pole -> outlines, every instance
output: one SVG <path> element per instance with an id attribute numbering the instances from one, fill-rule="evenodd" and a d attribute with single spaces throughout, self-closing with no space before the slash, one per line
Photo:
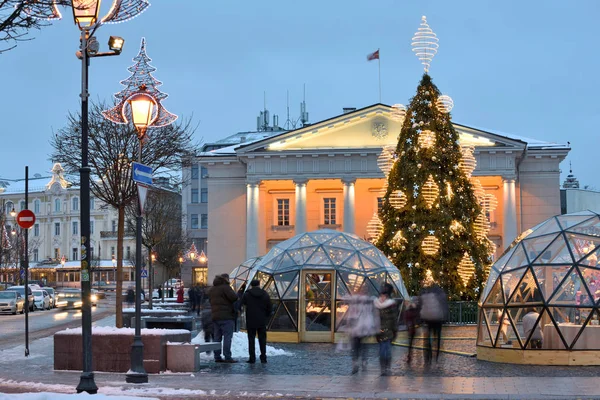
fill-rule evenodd
<path id="1" fill-rule="evenodd" d="M 379 103 L 381 103 L 381 79 L 380 62 L 380 53 L 378 59 L 378 73 L 379 91 Z M 379 52 L 379 49 L 378 50 Z"/>
<path id="2" fill-rule="evenodd" d="M 131 363 L 130 371 L 126 374 L 126 382 L 131 383 L 148 383 L 148 376 L 143 365 L 143 344 L 141 336 L 141 300 L 140 296 L 141 292 L 141 275 L 142 253 L 142 212 L 141 205 L 138 200 L 138 214 L 136 217 L 136 254 L 135 277 L 135 328 L 133 344 L 132 344 L 130 357 Z M 138 154 L 138 162 L 141 163 L 142 145 L 143 134 L 140 132 Z"/>
<path id="3" fill-rule="evenodd" d="M 25 277 L 25 295 L 26 301 L 25 306 L 28 311 L 28 301 L 28 239 L 28 229 L 24 229 L 24 255 L 22 259 L 23 260 Z M 25 321 L 25 354 L 26 358 L 30 354 L 29 347 L 29 314 L 30 313 L 26 312 Z M 25 168 L 25 209 L 28 209 L 28 165 Z"/>
<path id="4" fill-rule="evenodd" d="M 83 29 L 81 34 L 82 85 L 81 95 L 81 127 L 82 135 L 81 140 L 82 162 L 80 170 L 81 208 L 80 206 L 81 229 L 81 283 L 83 304 L 82 309 L 82 339 L 83 371 L 80 377 L 80 381 L 76 389 L 78 393 L 85 392 L 96 395 L 98 389 L 95 383 L 92 365 L 91 298 L 90 274 L 87 254 L 89 245 L 90 225 L 90 169 L 88 165 L 88 80 L 89 58 L 87 52 L 87 47 L 89 36 L 89 30 Z"/>

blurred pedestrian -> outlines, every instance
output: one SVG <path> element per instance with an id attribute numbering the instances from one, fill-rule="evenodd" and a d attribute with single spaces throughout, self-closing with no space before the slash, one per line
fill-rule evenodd
<path id="1" fill-rule="evenodd" d="M 204 333 L 204 341 L 208 343 L 213 341 L 214 337 L 214 325 L 212 319 L 211 306 L 209 302 L 206 297 L 201 299 L 199 307 L 199 313 L 201 321 L 203 333 Z M 205 288 L 204 291 L 207 294 L 210 288 Z M 210 355 L 210 350 L 205 353 Z"/>
<path id="2" fill-rule="evenodd" d="M 128 305 L 128 307 L 132 307 L 135 302 L 135 293 L 133 289 L 134 288 L 130 286 L 127 291 L 126 298 L 126 302 Z"/>
<path id="3" fill-rule="evenodd" d="M 366 348 L 363 343 L 365 339 L 378 333 L 379 329 L 379 319 L 374 306 L 375 297 L 369 296 L 365 285 L 359 293 L 344 298 L 348 305 L 348 309 L 344 319 L 345 323 L 345 330 L 347 333 L 350 341 L 352 356 L 352 374 L 358 373 L 360 362 L 364 371 L 367 365 Z"/>
<path id="4" fill-rule="evenodd" d="M 191 286 L 188 290 L 188 298 L 190 302 L 191 308 L 192 313 L 196 312 L 196 307 L 197 305 L 195 291 L 195 286 Z"/>
<path id="5" fill-rule="evenodd" d="M 406 359 L 406 363 L 410 364 L 412 360 L 412 351 L 413 343 L 416 332 L 418 322 L 419 314 L 419 301 L 417 296 L 413 296 L 410 300 L 407 301 L 407 306 L 404 312 L 404 320 L 407 330 L 409 342 L 408 349 L 408 353 Z"/>
<path id="6" fill-rule="evenodd" d="M 375 299 L 374 304 L 375 308 L 379 311 L 380 323 L 379 331 L 376 336 L 379 346 L 379 352 L 381 372 L 381 376 L 388 376 L 391 372 L 391 365 L 392 357 L 391 353 L 392 347 L 391 342 L 396 337 L 397 331 L 399 309 L 397 301 L 391 297 L 393 292 L 393 287 L 388 283 L 384 283 L 381 288 L 379 297 Z"/>
<path id="7" fill-rule="evenodd" d="M 200 316 L 206 299 L 206 287 L 203 283 L 202 285 L 198 285 L 197 289 L 195 292 L 197 307 L 197 315 Z"/>
<path id="8" fill-rule="evenodd" d="M 423 289 L 420 296 L 420 318 L 426 324 L 427 332 L 425 342 L 425 352 L 424 354 L 426 367 L 430 365 L 433 357 L 433 341 L 437 342 L 435 350 L 435 360 L 438 361 L 441 343 L 442 325 L 446 321 L 448 313 L 448 306 L 445 293 L 440 286 L 434 284 Z"/>
<path id="9" fill-rule="evenodd" d="M 158 286 L 157 292 L 158 294 L 158 299 L 163 299 L 163 294 L 161 286 Z"/>
<path id="10" fill-rule="evenodd" d="M 248 335 L 248 342 L 249 358 L 246 363 L 255 363 L 256 359 L 255 346 L 256 337 L 258 333 L 258 337 L 261 363 L 267 363 L 266 347 L 267 335 L 267 324 L 271 315 L 272 307 L 270 298 L 266 291 L 259 287 L 261 281 L 257 280 L 252 280 L 250 284 L 250 289 L 244 292 L 242 297 L 241 304 L 245 307 L 246 323 L 246 327 Z"/>
<path id="11" fill-rule="evenodd" d="M 177 298 L 176 302 L 179 303 L 183 303 L 184 301 L 184 289 L 183 284 L 180 284 L 180 285 L 177 291 Z"/>
<path id="12" fill-rule="evenodd" d="M 209 296 L 211 307 L 213 326 L 214 339 L 218 342 L 223 341 L 222 350 L 225 359 L 221 358 L 221 350 L 215 350 L 214 354 L 215 362 L 236 363 L 237 361 L 232 359 L 231 346 L 235 322 L 236 312 L 235 314 L 234 304 L 237 300 L 237 296 L 229 284 L 229 274 L 216 275 L 213 285 L 209 292 Z"/>
<path id="13" fill-rule="evenodd" d="M 236 314 L 235 322 L 234 331 L 239 331 L 240 326 L 240 322 L 242 302 L 242 298 L 246 289 L 246 282 L 244 282 L 238 290 L 236 294 L 237 294 L 237 299 L 234 305 L 234 307 Z"/>

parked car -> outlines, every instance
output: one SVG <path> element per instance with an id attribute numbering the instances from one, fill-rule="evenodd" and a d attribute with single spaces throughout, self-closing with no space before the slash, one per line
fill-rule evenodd
<path id="1" fill-rule="evenodd" d="M 24 313 L 25 306 L 24 303 L 24 298 L 16 291 L 0 291 L 0 312 L 9 312 L 15 315 L 19 312 L 20 314 Z"/>
<path id="2" fill-rule="evenodd" d="M 55 288 L 48 287 L 44 287 L 43 290 L 46 290 L 48 293 L 50 297 L 51 308 L 56 308 L 56 293 L 54 289 Z"/>
<path id="3" fill-rule="evenodd" d="M 42 289 L 38 290 L 33 290 L 34 300 L 34 305 L 36 309 L 43 310 L 47 310 L 51 309 L 50 301 L 50 297 L 47 291 Z"/>
<path id="4" fill-rule="evenodd" d="M 31 312 L 35 310 L 34 299 L 31 286 L 28 286 L 28 291 L 27 289 L 28 294 L 29 310 Z M 13 291 L 17 291 L 24 299 L 25 293 L 25 287 L 23 286 L 12 286 L 8 288 L 6 289 L 8 290 Z"/>

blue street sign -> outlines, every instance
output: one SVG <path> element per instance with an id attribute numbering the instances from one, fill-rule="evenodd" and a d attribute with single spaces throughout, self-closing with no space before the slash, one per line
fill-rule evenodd
<path id="1" fill-rule="evenodd" d="M 137 162 L 132 162 L 132 177 L 133 181 L 144 184 L 152 185 L 152 177 L 153 171 L 151 167 Z"/>
<path id="2" fill-rule="evenodd" d="M 25 273 L 24 269 L 21 269 L 20 273 L 20 277 L 23 279 L 25 277 Z"/>
<path id="3" fill-rule="evenodd" d="M 142 269 L 141 272 L 141 276 L 142 278 L 146 278 L 148 277 L 148 273 L 146 269 Z"/>

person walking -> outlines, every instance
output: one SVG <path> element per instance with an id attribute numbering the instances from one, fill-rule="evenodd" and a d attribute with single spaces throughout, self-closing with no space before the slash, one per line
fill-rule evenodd
<path id="1" fill-rule="evenodd" d="M 215 350 L 214 355 L 215 362 L 236 363 L 237 361 L 232 359 L 231 346 L 234 328 L 236 314 L 234 304 L 238 297 L 229 284 L 229 277 L 227 273 L 222 275 L 218 275 L 214 278 L 213 285 L 208 294 L 210 301 L 213 325 L 214 340 L 217 342 L 223 342 L 222 347 L 222 352 L 225 358 L 221 358 L 221 350 Z"/>
<path id="2" fill-rule="evenodd" d="M 424 288 L 420 296 L 420 302 L 421 306 L 420 313 L 420 317 L 427 326 L 427 333 L 425 341 L 425 366 L 429 366 L 433 358 L 433 341 L 437 341 L 435 352 L 435 360 L 438 361 L 441 342 L 442 326 L 448 315 L 448 306 L 445 293 L 440 286 L 435 284 L 431 286 Z"/>
<path id="3" fill-rule="evenodd" d="M 413 343 L 416 332 L 419 315 L 419 301 L 417 296 L 413 296 L 408 302 L 408 304 L 404 312 L 404 320 L 407 330 L 409 342 L 408 347 L 408 353 L 406 359 L 407 364 L 410 364 L 412 360 L 412 351 Z"/>
<path id="4" fill-rule="evenodd" d="M 183 303 L 184 301 L 184 291 L 183 282 L 179 287 L 177 291 L 177 298 L 176 302 L 179 303 Z"/>
<path id="5" fill-rule="evenodd" d="M 374 300 L 374 306 L 379 311 L 380 323 L 380 329 L 376 336 L 379 346 L 379 351 L 381 372 L 381 376 L 388 376 L 391 372 L 391 364 L 392 358 L 391 351 L 392 347 L 391 342 L 396 337 L 398 321 L 399 311 L 398 303 L 392 298 L 393 288 L 389 283 L 384 283 L 380 290 L 380 296 Z"/>
<path id="6" fill-rule="evenodd" d="M 267 325 L 272 309 L 271 301 L 267 292 L 259 287 L 259 280 L 252 280 L 250 284 L 250 289 L 244 292 L 241 302 L 242 306 L 245 306 L 246 320 L 246 325 L 248 336 L 248 340 L 249 358 L 246 363 L 256 363 L 255 342 L 257 333 L 258 337 L 261 363 L 267 363 L 266 347 L 267 335 Z"/>
<path id="7" fill-rule="evenodd" d="M 367 365 L 366 348 L 363 343 L 366 338 L 376 335 L 379 329 L 379 320 L 376 314 L 374 302 L 375 298 L 368 295 L 366 289 L 362 289 L 360 293 L 350 296 L 344 298 L 348 305 L 348 310 L 345 319 L 345 330 L 348 335 L 351 347 L 352 355 L 352 374 L 358 373 L 360 360 L 364 371 Z"/>
<path id="8" fill-rule="evenodd" d="M 130 286 L 127 291 L 126 300 L 127 305 L 128 303 L 128 307 L 132 307 L 134 305 L 135 301 L 135 292 L 133 288 L 133 287 Z"/>
<path id="9" fill-rule="evenodd" d="M 191 307 L 191 311 L 192 313 L 196 312 L 197 303 L 196 300 L 196 288 L 195 286 L 191 286 L 188 290 L 188 296 L 190 303 Z"/>

